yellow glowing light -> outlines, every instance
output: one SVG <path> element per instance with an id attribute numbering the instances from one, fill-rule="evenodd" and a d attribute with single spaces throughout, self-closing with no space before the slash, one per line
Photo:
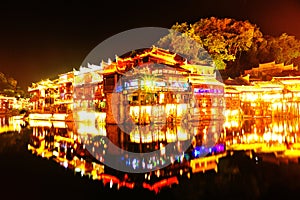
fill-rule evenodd
<path id="1" fill-rule="evenodd" d="M 159 104 L 165 103 L 164 102 L 164 93 L 160 93 L 159 96 Z"/>
<path id="2" fill-rule="evenodd" d="M 190 162 L 190 167 L 192 168 L 192 172 L 194 173 L 203 172 L 203 173 L 209 170 L 213 170 L 217 171 L 217 165 L 219 158 L 220 158 L 226 155 L 227 154 L 219 154 L 221 155 L 216 155 L 212 156 L 199 158 L 195 159 L 192 159 Z"/>
<path id="3" fill-rule="evenodd" d="M 187 112 L 187 104 L 178 104 L 177 107 L 177 117 L 182 117 L 183 114 Z"/>
<path id="4" fill-rule="evenodd" d="M 51 127 L 52 125 L 51 121 L 41 120 L 35 120 L 29 119 L 29 123 L 30 127 Z"/>
<path id="5" fill-rule="evenodd" d="M 57 113 L 55 113 L 53 114 L 51 119 L 54 120 L 59 120 L 64 121 L 66 118 L 67 114 Z"/>
<path id="6" fill-rule="evenodd" d="M 151 132 L 141 132 L 137 130 L 130 132 L 130 140 L 133 142 L 138 143 L 142 142 L 140 143 L 149 143 L 153 142 L 152 136 Z"/>
<path id="7" fill-rule="evenodd" d="M 52 114 L 44 113 L 30 113 L 28 116 L 29 119 L 38 120 L 50 120 L 52 118 Z"/>
<path id="8" fill-rule="evenodd" d="M 77 125 L 78 127 L 77 132 L 80 134 L 86 134 L 101 135 L 106 136 L 106 130 L 105 126 L 97 126 L 97 128 L 95 123 L 82 122 L 78 122 Z"/>
<path id="9" fill-rule="evenodd" d="M 271 132 L 268 132 L 263 135 L 263 139 L 268 142 L 269 141 L 271 140 Z"/>
<path id="10" fill-rule="evenodd" d="M 189 134 L 188 134 L 186 129 L 184 129 L 180 126 L 178 126 L 177 129 L 177 135 L 178 141 L 185 141 L 189 139 Z"/>
<path id="11" fill-rule="evenodd" d="M 174 142 L 177 141 L 177 137 L 176 132 L 173 131 L 168 128 L 166 132 L 166 138 L 168 143 Z"/>

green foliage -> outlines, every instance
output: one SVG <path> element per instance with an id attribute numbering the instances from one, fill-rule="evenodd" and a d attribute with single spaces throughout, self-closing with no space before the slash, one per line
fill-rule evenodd
<path id="1" fill-rule="evenodd" d="M 171 27 L 170 34 L 161 39 L 158 43 L 161 47 L 169 49 L 173 51 L 182 53 L 187 59 L 197 63 L 205 62 L 208 63 L 214 63 L 217 69 L 225 69 L 230 77 L 235 77 L 241 75 L 245 69 L 250 69 L 257 66 L 261 63 L 275 61 L 276 63 L 293 64 L 297 67 L 300 63 L 300 41 L 293 36 L 284 33 L 278 37 L 273 36 L 263 35 L 256 24 L 253 24 L 248 21 L 239 21 L 229 18 L 224 18 L 220 19 L 215 17 L 203 18 L 193 24 L 189 24 L 185 22 L 181 24 L 177 23 Z"/>
<path id="2" fill-rule="evenodd" d="M 170 28 L 176 32 L 182 33 L 181 37 L 187 37 L 194 41 L 191 43 L 186 38 L 182 39 L 178 39 L 178 33 L 176 38 L 171 30 L 169 35 L 159 41 L 159 44 L 163 44 L 171 49 L 175 49 L 181 51 L 188 52 L 194 60 L 201 60 L 198 49 L 203 49 L 202 52 L 205 50 L 214 62 L 217 69 L 225 69 L 226 65 L 226 62 L 231 62 L 236 60 L 243 51 L 248 51 L 252 47 L 253 43 L 263 41 L 262 34 L 256 25 L 254 25 L 247 21 L 238 21 L 228 18 L 220 19 L 213 17 L 209 18 L 204 18 L 193 24 L 188 25 L 186 22 L 181 24 L 177 23 Z M 186 46 L 190 44 L 190 48 Z M 193 43 L 199 44 L 197 46 Z"/>
<path id="3" fill-rule="evenodd" d="M 266 35 L 262 41 L 254 43 L 249 50 L 244 53 L 237 62 L 233 63 L 234 67 L 233 68 L 239 69 L 241 72 L 245 69 L 250 69 L 257 66 L 261 63 L 263 63 L 275 61 L 275 63 L 283 63 L 286 65 L 293 64 L 297 67 L 300 63 L 300 41 L 293 36 L 290 36 L 284 33 L 278 37 Z"/>
<path id="4" fill-rule="evenodd" d="M 274 58 L 275 62 L 280 63 L 291 64 L 293 59 L 299 57 L 300 55 L 300 41 L 295 38 L 294 36 L 290 36 L 285 33 L 278 37 L 269 37 L 267 41 L 268 43 L 267 49 L 268 48 L 271 55 Z"/>
<path id="5" fill-rule="evenodd" d="M 168 35 L 162 38 L 157 42 L 156 46 L 166 49 L 168 49 L 172 52 L 179 54 L 188 60 L 189 62 L 197 64 L 212 64 L 213 62 L 212 58 L 211 57 L 203 47 L 198 37 L 194 35 L 193 36 L 193 32 L 187 30 L 187 32 L 182 33 L 177 30 L 185 30 L 186 24 L 183 24 L 183 28 L 180 28 L 180 25 L 176 24 L 176 26 L 175 24 L 171 30 L 170 30 Z"/>

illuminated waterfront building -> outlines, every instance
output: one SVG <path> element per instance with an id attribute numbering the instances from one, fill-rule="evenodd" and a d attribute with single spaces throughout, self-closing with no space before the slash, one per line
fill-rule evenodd
<path id="1" fill-rule="evenodd" d="M 216 80 L 216 74 L 212 66 L 189 64 L 185 59 L 178 55 L 162 49 L 153 47 L 130 56 L 117 57 L 114 61 L 102 62 L 98 65 L 88 64 L 88 67 L 82 67 L 78 70 L 59 75 L 58 79 L 52 81 L 48 80 L 32 84 L 28 90 L 31 95 L 31 107 L 33 112 L 53 112 L 57 113 L 69 111 L 73 113 L 83 111 L 92 112 L 93 117 L 100 118 L 101 122 L 109 124 L 119 124 L 130 122 L 138 124 L 161 123 L 170 122 L 179 123 L 186 121 L 208 120 L 213 119 L 222 119 L 224 113 L 226 117 L 232 116 L 236 118 L 260 116 L 269 117 L 299 116 L 299 109 L 300 93 L 299 84 L 300 80 L 299 76 L 292 76 L 274 77 L 269 81 L 255 81 L 250 78 L 248 85 L 226 85 Z M 291 66 L 275 65 L 282 70 L 296 70 Z M 87 113 L 82 113 L 74 117 L 78 120 L 82 118 L 89 118 Z M 261 70 L 270 69 L 264 65 L 260 65 Z"/>
<path id="2" fill-rule="evenodd" d="M 298 117 L 300 113 L 299 114 L 300 98 L 300 87 L 299 89 L 300 77 L 298 76 L 287 76 L 285 77 L 275 77 L 270 81 L 252 81 L 251 84 L 246 86 L 242 85 L 235 85 L 225 86 L 226 113 L 228 113 L 232 110 L 237 110 L 240 106 L 242 117 L 284 117 L 282 118 Z"/>
<path id="3" fill-rule="evenodd" d="M 183 120 L 193 121 L 198 120 L 207 120 L 212 118 L 218 120 L 223 118 L 224 99 L 223 101 L 224 84 L 216 80 L 216 74 L 214 66 L 204 65 L 197 65 L 188 63 L 186 59 L 176 54 L 163 49 L 154 47 L 142 51 L 133 56 L 116 57 L 115 61 L 101 62 L 99 66 L 90 64 L 86 67 L 82 67 L 78 70 L 59 75 L 58 79 L 53 81 L 47 80 L 32 84 L 28 90 L 31 95 L 32 111 L 43 112 L 66 112 L 66 110 L 77 111 L 81 110 L 102 112 L 106 114 L 105 122 L 111 124 L 123 123 L 129 120 L 139 124 L 144 124 L 160 122 L 179 122 Z M 77 119 L 81 116 L 73 116 Z"/>
<path id="4" fill-rule="evenodd" d="M 11 97 L 1 96 L 0 94 L 0 114 L 6 114 L 10 112 L 12 109 L 13 111 L 14 105 L 15 105 L 17 101 L 15 97 Z"/>
<path id="5" fill-rule="evenodd" d="M 285 89 L 282 94 L 283 98 L 282 107 L 283 115 L 287 117 L 299 117 L 300 115 L 300 76 L 287 76 L 283 77 L 273 77 L 273 82 L 277 82 L 283 84 Z"/>
<path id="6" fill-rule="evenodd" d="M 72 110 L 72 106 L 70 104 L 74 101 L 72 96 L 73 92 L 73 72 L 69 72 L 67 73 L 58 75 L 59 77 L 54 80 L 48 80 L 50 79 L 39 81 L 41 82 L 33 83 L 29 88 L 28 86 L 28 91 L 30 95 L 31 111 L 35 112 L 46 113 L 65 113 Z"/>
<path id="7" fill-rule="evenodd" d="M 216 74 L 214 66 L 189 64 L 185 59 L 175 53 L 159 48 L 154 47 L 142 51 L 133 56 L 121 58 L 117 58 L 116 62 L 106 66 L 103 70 L 103 91 L 106 96 L 107 106 L 107 115 L 106 122 L 112 124 L 123 123 L 129 121 L 139 124 L 174 122 L 180 122 L 181 120 L 194 121 L 204 119 L 222 119 L 222 110 L 224 107 L 223 95 L 224 91 L 224 84 L 216 80 Z"/>
<path id="8" fill-rule="evenodd" d="M 46 112 L 50 113 L 51 112 L 56 99 L 59 99 L 59 92 L 58 90 L 59 86 L 57 83 L 58 79 L 52 80 L 47 79 L 36 83 L 32 83 L 32 84 L 28 89 L 29 95 L 30 93 L 31 110 L 35 112 L 42 112 L 42 113 Z"/>
<path id="9" fill-rule="evenodd" d="M 102 89 L 103 77 L 100 73 L 103 67 L 99 65 L 91 65 L 89 63 L 87 67 L 81 67 L 78 71 L 74 69 L 74 80 L 73 103 L 73 116 L 74 120 L 81 121 L 86 119 L 83 118 L 92 118 L 89 120 L 92 120 L 104 110 L 100 110 L 103 107 L 101 102 L 105 101 L 104 94 Z M 104 119 L 101 119 L 102 121 L 105 120 L 105 116 Z"/>
<path id="10" fill-rule="evenodd" d="M 74 71 L 75 76 L 74 79 L 74 93 L 73 97 L 74 101 L 74 108 L 80 108 L 93 110 L 95 107 L 95 100 L 99 100 L 102 96 L 101 85 L 103 81 L 102 75 L 99 74 L 102 68 L 101 66 L 92 65 L 88 65 L 88 67 L 80 67 L 79 71 Z"/>
<path id="11" fill-rule="evenodd" d="M 59 95 L 57 99 L 55 99 L 55 102 L 56 108 L 55 112 L 62 113 L 71 113 L 73 110 L 73 94 L 74 88 L 73 90 L 74 84 L 74 71 L 73 71 L 58 75 L 59 76 L 57 84 L 58 86 L 58 91 Z"/>
<path id="12" fill-rule="evenodd" d="M 263 63 L 259 64 L 259 66 L 248 70 L 245 70 L 244 73 L 246 75 L 250 75 L 250 81 L 271 81 L 274 76 L 281 76 L 284 74 L 298 74 L 299 75 L 298 67 L 293 65 L 293 64 L 288 65 L 284 65 L 284 63 L 280 63 L 276 64 L 274 60 L 273 62 Z"/>

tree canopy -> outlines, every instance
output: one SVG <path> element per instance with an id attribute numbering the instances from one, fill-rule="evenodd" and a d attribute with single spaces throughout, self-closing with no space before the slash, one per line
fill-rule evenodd
<path id="1" fill-rule="evenodd" d="M 172 26 L 169 34 L 158 41 L 158 45 L 162 47 L 167 48 L 176 52 L 180 52 L 187 56 L 188 59 L 195 62 L 213 62 L 217 69 L 221 70 L 224 69 L 229 76 L 236 77 L 242 74 L 245 69 L 250 69 L 253 67 L 257 67 L 259 63 L 263 63 L 273 61 L 277 63 L 292 64 L 298 65 L 300 61 L 300 41 L 293 36 L 284 33 L 278 37 L 274 36 L 264 35 L 256 24 L 252 24 L 248 20 L 244 21 L 240 21 L 230 18 L 220 18 L 213 17 L 209 18 L 204 18 L 192 24 L 185 22 L 181 24 L 177 23 Z"/>

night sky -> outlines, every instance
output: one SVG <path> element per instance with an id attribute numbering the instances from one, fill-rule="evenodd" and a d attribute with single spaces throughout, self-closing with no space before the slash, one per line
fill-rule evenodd
<path id="1" fill-rule="evenodd" d="M 249 20 L 252 24 L 257 24 L 264 35 L 271 35 L 278 36 L 284 32 L 290 35 L 294 35 L 300 40 L 300 0 L 208 0 L 204 1 L 196 0 L 179 0 L 124 1 L 100 0 L 91 2 L 87 1 L 39 1 L 7 1 L 0 2 L 0 71 L 18 80 L 20 86 L 26 90 L 30 84 L 47 78 L 57 78 L 58 74 L 64 73 L 78 68 L 90 51 L 107 38 L 124 31 L 135 28 L 146 27 L 156 27 L 169 28 L 177 22 L 185 22 L 192 23 L 200 19 L 213 16 L 221 18 L 228 17 L 240 20 Z"/>

